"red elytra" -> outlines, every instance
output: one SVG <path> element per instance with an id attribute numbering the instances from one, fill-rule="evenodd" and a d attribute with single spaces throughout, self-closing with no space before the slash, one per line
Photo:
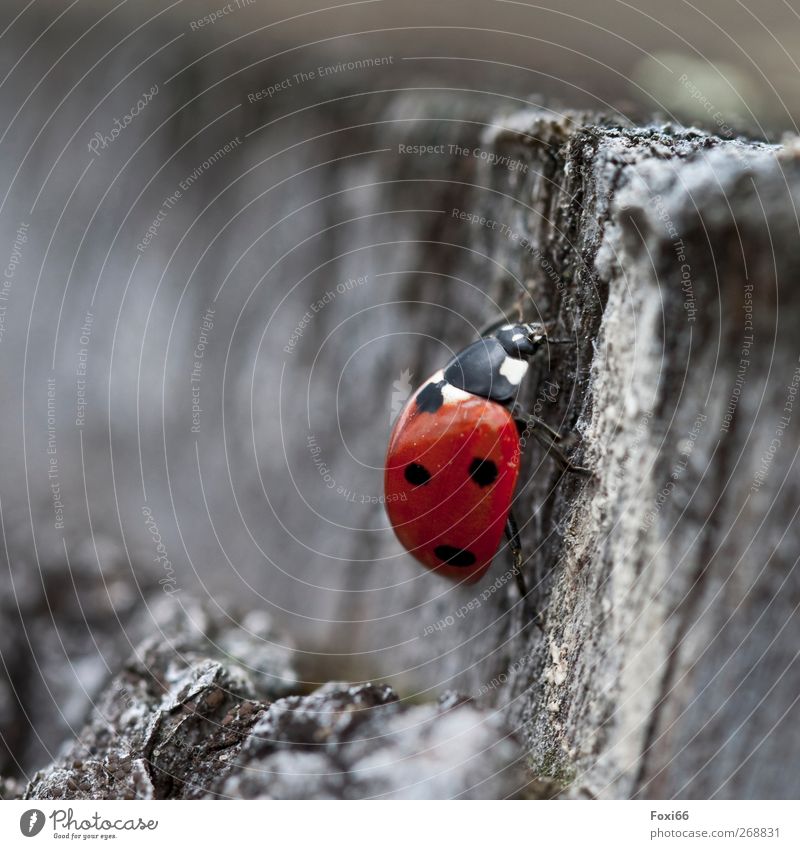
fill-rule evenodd
<path id="1" fill-rule="evenodd" d="M 384 478 L 387 513 L 399 540 L 422 565 L 446 576 L 469 583 L 479 580 L 490 566 L 505 532 L 512 556 L 512 571 L 523 600 L 529 594 L 521 568 L 524 563 L 518 528 L 511 508 L 520 467 L 521 429 L 541 443 L 563 471 L 591 478 L 591 471 L 570 461 L 559 446 L 563 437 L 535 415 L 523 416 L 515 399 L 530 360 L 547 340 L 542 324 L 495 324 L 493 336 L 487 334 L 461 351 L 412 396 L 393 428 L 388 448 Z M 548 340 L 556 344 L 567 344 L 569 340 Z"/>
<path id="2" fill-rule="evenodd" d="M 440 371 L 413 395 L 395 423 L 389 443 L 385 471 L 386 510 L 400 543 L 424 566 L 446 576 L 469 583 L 479 580 L 490 566 L 502 539 L 516 486 L 520 464 L 519 433 L 511 413 L 500 403 L 456 388 L 442 381 Z M 419 401 L 420 396 L 444 385 L 443 400 L 437 410 L 429 411 Z"/>

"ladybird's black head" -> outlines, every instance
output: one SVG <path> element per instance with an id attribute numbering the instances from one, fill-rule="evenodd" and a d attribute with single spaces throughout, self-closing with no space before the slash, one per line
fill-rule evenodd
<path id="1" fill-rule="evenodd" d="M 526 359 L 536 353 L 546 338 L 545 328 L 541 325 L 534 323 L 528 324 L 511 324 L 502 326 L 495 332 L 495 336 L 509 356 L 520 359 Z"/>

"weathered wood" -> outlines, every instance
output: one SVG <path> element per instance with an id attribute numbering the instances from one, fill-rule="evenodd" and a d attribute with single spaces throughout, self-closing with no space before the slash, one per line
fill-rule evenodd
<path id="1" fill-rule="evenodd" d="M 262 624 L 258 637 L 201 608 L 192 608 L 157 639 L 149 638 L 98 699 L 88 723 L 52 766 L 35 775 L 23 795 L 34 799 L 363 798 L 501 798 L 525 796 L 532 781 L 522 766 L 521 748 L 497 715 L 481 710 L 453 693 L 436 704 L 404 706 L 388 685 L 329 683 L 310 694 L 279 698 L 287 686 L 296 686 L 288 654 L 265 650 L 264 640 L 278 637 Z"/>

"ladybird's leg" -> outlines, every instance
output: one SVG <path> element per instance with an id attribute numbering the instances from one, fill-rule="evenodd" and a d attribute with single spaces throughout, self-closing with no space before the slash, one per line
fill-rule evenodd
<path id="1" fill-rule="evenodd" d="M 550 426 L 540 418 L 532 414 L 529 414 L 524 417 L 527 425 L 529 427 L 533 430 L 537 429 L 545 433 L 555 442 L 560 442 L 563 438 L 561 434 Z"/>
<path id="2" fill-rule="evenodd" d="M 592 471 L 584 466 L 579 466 L 571 461 L 557 443 L 563 438 L 547 424 L 536 416 L 529 415 L 522 418 L 516 418 L 517 427 L 520 431 L 520 436 L 524 433 L 530 433 L 538 443 L 549 452 L 562 472 L 569 472 L 586 477 L 591 477 Z"/>
<path id="3" fill-rule="evenodd" d="M 532 621 L 539 629 L 543 630 L 541 614 L 532 607 L 528 598 L 528 588 L 522 570 L 522 549 L 517 522 L 512 512 L 510 512 L 506 521 L 505 532 L 512 555 L 512 570 L 524 605 L 529 609 Z"/>
<path id="4" fill-rule="evenodd" d="M 591 477 L 592 473 L 590 469 L 575 464 L 568 458 L 557 444 L 551 439 L 547 433 L 534 428 L 532 434 L 543 447 L 550 453 L 562 472 L 570 472 L 585 477 Z"/>
<path id="5" fill-rule="evenodd" d="M 506 521 L 505 533 L 512 556 L 512 570 L 518 586 L 521 595 L 523 599 L 527 597 L 528 592 L 525 580 L 521 570 L 522 564 L 522 550 L 518 527 L 512 511 L 510 512 Z"/>

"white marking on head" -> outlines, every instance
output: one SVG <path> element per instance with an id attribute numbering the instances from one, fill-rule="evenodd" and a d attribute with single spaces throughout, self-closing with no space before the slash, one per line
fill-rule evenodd
<path id="1" fill-rule="evenodd" d="M 526 373 L 528 368 L 528 361 L 507 356 L 503 362 L 499 369 L 499 373 L 507 379 L 513 386 L 518 386 Z"/>

